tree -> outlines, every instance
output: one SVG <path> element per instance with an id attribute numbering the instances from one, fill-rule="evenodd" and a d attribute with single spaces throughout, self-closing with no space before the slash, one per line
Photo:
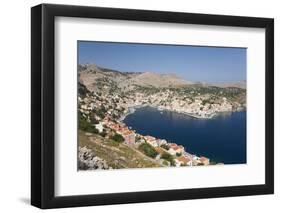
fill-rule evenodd
<path id="1" fill-rule="evenodd" d="M 98 117 L 99 116 L 102 120 L 105 116 L 105 114 L 106 110 L 103 108 L 99 108 L 101 109 L 98 109 L 95 111 Z"/>
<path id="2" fill-rule="evenodd" d="M 78 86 L 78 93 L 81 98 L 84 98 L 85 97 L 88 92 L 89 94 L 89 92 L 85 86 L 83 84 L 79 83 Z"/>
<path id="3" fill-rule="evenodd" d="M 155 158 L 158 154 L 156 150 L 155 151 L 154 147 L 147 143 L 141 143 L 143 144 L 139 145 L 139 150 L 141 151 L 146 155 L 152 158 Z"/>
<path id="4" fill-rule="evenodd" d="M 92 124 L 88 122 L 86 118 L 80 113 L 79 114 L 79 129 L 80 129 L 84 131 L 97 134 L 98 132 L 98 131 Z"/>
<path id="5" fill-rule="evenodd" d="M 182 156 L 182 153 L 178 153 L 177 151 L 176 156 L 178 157 Z"/>
<path id="6" fill-rule="evenodd" d="M 175 164 L 174 157 L 170 154 L 166 152 L 165 152 L 161 155 L 161 159 L 162 159 L 166 160 L 170 162 L 170 164 L 174 166 Z"/>
<path id="7" fill-rule="evenodd" d="M 168 161 L 164 160 L 163 160 L 162 164 L 166 166 L 169 166 L 170 164 Z"/>
<path id="8" fill-rule="evenodd" d="M 123 136 L 117 133 L 116 133 L 110 138 L 113 140 L 119 143 L 124 142 L 125 138 L 124 140 Z"/>

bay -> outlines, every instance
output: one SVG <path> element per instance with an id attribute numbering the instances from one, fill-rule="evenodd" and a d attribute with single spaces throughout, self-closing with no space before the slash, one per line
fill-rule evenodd
<path id="1" fill-rule="evenodd" d="M 205 156 L 216 162 L 222 162 L 225 164 L 241 164 L 246 163 L 246 111 L 239 112 L 221 113 L 211 119 L 199 119 L 180 113 L 169 111 L 159 111 L 158 109 L 151 107 L 143 107 L 141 108 L 137 108 L 134 113 L 130 114 L 124 119 L 124 123 L 140 134 L 145 135 L 150 135 L 161 139 L 165 139 L 169 142 L 177 143 L 179 145 L 183 145 L 187 152 L 200 156 Z"/>

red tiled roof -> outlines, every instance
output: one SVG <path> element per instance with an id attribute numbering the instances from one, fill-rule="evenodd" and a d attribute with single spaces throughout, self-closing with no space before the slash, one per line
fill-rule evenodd
<path id="1" fill-rule="evenodd" d="M 201 156 L 200 159 L 200 161 L 209 161 L 209 159 L 203 156 Z"/>
<path id="2" fill-rule="evenodd" d="M 177 157 L 176 159 L 181 162 L 188 163 L 191 159 L 189 157 L 183 156 L 179 156 L 181 157 Z"/>
<path id="3" fill-rule="evenodd" d="M 157 139 L 155 137 L 149 136 L 144 136 L 145 139 L 149 142 L 155 141 Z"/>

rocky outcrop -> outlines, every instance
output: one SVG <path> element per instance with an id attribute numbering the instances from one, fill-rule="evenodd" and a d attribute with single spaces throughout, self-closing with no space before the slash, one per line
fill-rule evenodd
<path id="1" fill-rule="evenodd" d="M 81 170 L 94 170 L 100 169 L 102 170 L 111 169 L 113 168 L 109 167 L 106 161 L 96 156 L 95 155 L 91 150 L 85 147 L 79 147 L 78 160 L 78 169 Z"/>

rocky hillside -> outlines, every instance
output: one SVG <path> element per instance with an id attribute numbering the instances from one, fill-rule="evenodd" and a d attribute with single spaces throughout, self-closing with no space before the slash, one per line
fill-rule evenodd
<path id="1" fill-rule="evenodd" d="M 120 89 L 126 91 L 134 89 L 137 86 L 144 86 L 160 88 L 169 87 L 174 87 L 185 86 L 193 84 L 193 83 L 180 78 L 174 74 L 160 74 L 152 72 L 122 72 L 114 70 L 107 69 L 99 67 L 93 64 L 88 64 L 86 65 L 79 65 L 78 69 L 79 75 L 79 81 L 89 89 L 87 90 L 94 91 L 101 84 L 109 84 L 108 86 L 112 87 L 113 84 Z"/>
<path id="2" fill-rule="evenodd" d="M 78 158 L 78 166 L 79 170 L 89 170 L 100 169 L 100 170 L 113 169 L 107 165 L 106 161 L 96 156 L 95 156 L 94 152 L 86 147 L 79 147 Z"/>
<path id="3" fill-rule="evenodd" d="M 94 133 L 89 133 L 79 130 L 79 141 L 78 164 L 78 170 L 94 170 L 98 169 L 103 170 L 110 169 L 133 168 L 141 168 L 158 167 L 162 167 L 161 161 L 158 161 L 150 158 L 138 151 L 137 146 L 127 145 L 124 143 L 119 143 L 115 141 L 105 137 L 99 135 Z"/>
<path id="4" fill-rule="evenodd" d="M 188 81 L 181 78 L 174 74 L 161 74 L 153 72 L 122 72 L 115 70 L 103 68 L 98 66 L 94 64 L 83 64 L 78 66 L 79 80 L 80 83 L 86 86 L 89 91 L 94 91 L 100 89 L 101 85 L 103 87 L 107 84 L 108 88 L 119 89 L 122 91 L 129 91 L 134 89 L 137 87 L 143 87 L 166 88 L 173 88 L 193 86 L 208 87 L 213 87 L 226 88 L 231 87 L 243 89 L 246 89 L 246 81 L 235 82 L 231 83 L 215 83 L 211 84 L 205 83 Z"/>
<path id="5" fill-rule="evenodd" d="M 180 78 L 174 74 L 161 74 L 150 72 L 145 72 L 135 76 L 127 83 L 138 85 L 141 86 L 152 86 L 160 88 L 167 87 L 171 87 L 184 86 L 192 84 L 192 82 L 187 81 Z"/>
<path id="6" fill-rule="evenodd" d="M 92 64 L 90 65 L 79 65 L 78 102 L 79 136 L 78 170 L 85 170 L 108 169 L 131 168 L 141 168 L 175 166 L 177 157 L 175 152 L 166 154 L 171 148 L 174 143 L 152 137 L 147 137 L 142 135 L 126 126 L 123 120 L 127 115 L 133 112 L 134 108 L 142 106 L 150 106 L 162 110 L 172 111 L 185 114 L 200 119 L 211 119 L 219 113 L 237 111 L 246 109 L 246 90 L 238 87 L 232 86 L 228 87 L 224 85 L 220 87 L 216 86 L 189 82 L 171 74 L 161 74 L 150 72 L 123 72 L 102 68 Z M 161 143 L 170 144 L 166 147 L 166 151 L 162 149 Z M 184 159 L 190 158 L 190 153 L 180 152 L 185 155 Z M 197 160 L 192 160 L 192 165 L 197 165 Z M 187 166 L 187 161 L 182 163 Z"/>

